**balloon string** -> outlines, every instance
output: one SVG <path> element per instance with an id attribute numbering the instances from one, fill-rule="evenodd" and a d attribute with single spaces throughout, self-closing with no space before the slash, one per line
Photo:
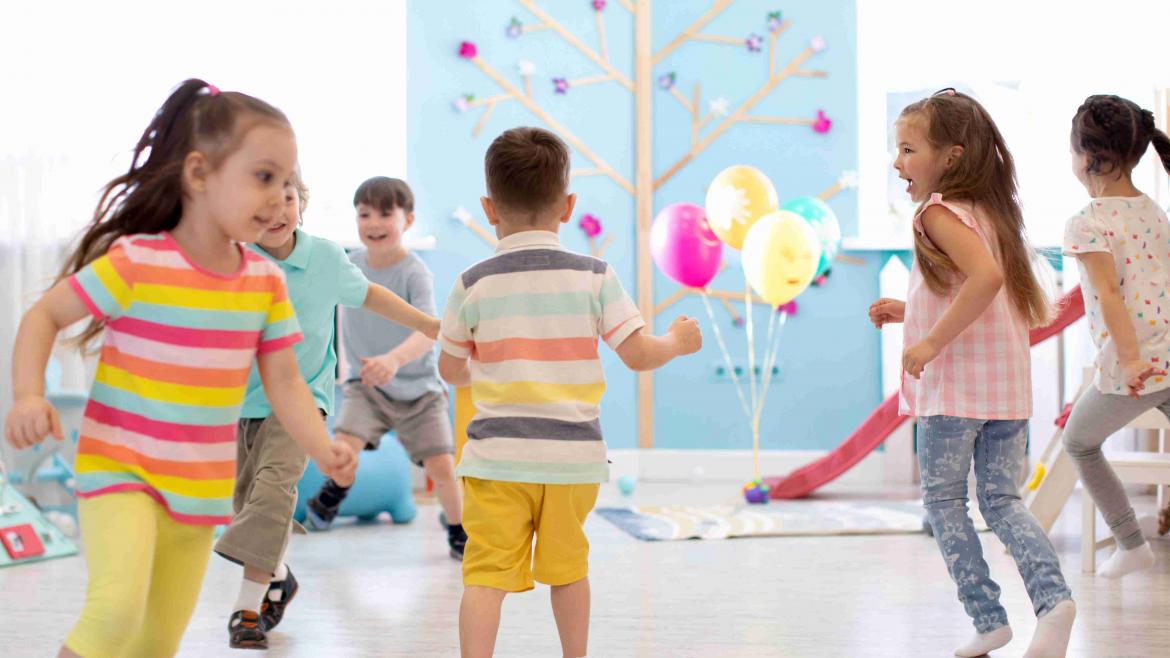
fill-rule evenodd
<path id="1" fill-rule="evenodd" d="M 765 370 L 767 377 L 763 382 L 763 388 L 758 405 L 755 410 L 755 417 L 757 423 L 761 415 L 772 377 L 771 373 L 778 358 L 778 349 L 780 340 L 786 321 L 788 315 L 787 311 L 781 311 L 773 315 L 779 315 L 779 327 L 776 333 L 774 340 L 770 338 L 770 356 L 766 359 Z"/>
<path id="2" fill-rule="evenodd" d="M 700 289 L 702 299 L 715 336 L 730 376 L 735 386 L 737 395 L 745 415 L 750 420 L 752 413 L 744 394 L 742 385 L 737 375 L 719 325 L 716 319 L 707 294 L 705 290 Z"/>
<path id="3" fill-rule="evenodd" d="M 745 302 L 747 353 L 748 355 L 748 376 L 750 384 L 751 399 L 752 403 L 751 406 L 754 410 L 757 402 L 757 392 L 755 366 L 754 333 L 752 290 L 750 286 L 745 283 Z M 749 420 L 751 416 L 749 413 Z"/>

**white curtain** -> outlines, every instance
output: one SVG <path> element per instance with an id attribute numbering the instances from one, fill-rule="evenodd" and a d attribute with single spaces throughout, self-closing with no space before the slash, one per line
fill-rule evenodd
<path id="1" fill-rule="evenodd" d="M 5 418 L 12 402 L 11 360 L 16 333 L 22 315 L 52 283 L 70 243 L 91 213 L 94 204 L 93 184 L 78 186 L 77 169 L 63 156 L 45 156 L 27 151 L 23 154 L 0 157 L 0 418 Z M 88 389 L 87 368 L 76 350 L 59 347 L 54 352 L 61 369 L 60 386 L 74 390 Z M 12 464 L 12 450 L 4 443 L 2 455 L 7 463 Z"/>

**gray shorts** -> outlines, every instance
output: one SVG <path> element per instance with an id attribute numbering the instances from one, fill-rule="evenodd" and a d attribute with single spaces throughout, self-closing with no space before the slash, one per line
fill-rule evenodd
<path id="1" fill-rule="evenodd" d="M 217 553 L 233 562 L 274 573 L 286 549 L 290 531 L 305 532 L 293 519 L 297 498 L 297 484 L 305 470 L 308 458 L 273 414 L 264 419 L 240 419 L 237 436 L 237 473 L 233 501 L 234 517 L 213 548 Z"/>
<path id="2" fill-rule="evenodd" d="M 341 409 L 334 423 L 335 432 L 351 435 L 365 442 L 367 450 L 377 449 L 383 435 L 393 429 L 412 462 L 421 465 L 424 460 L 437 455 L 454 454 L 454 446 L 446 393 L 430 392 L 415 400 L 403 401 L 391 399 L 378 388 L 367 386 L 359 382 L 348 382 L 344 385 Z"/>

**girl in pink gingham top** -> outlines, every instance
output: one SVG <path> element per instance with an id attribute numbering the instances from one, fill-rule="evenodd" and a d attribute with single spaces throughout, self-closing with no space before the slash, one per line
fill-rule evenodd
<path id="1" fill-rule="evenodd" d="M 915 252 L 907 302 L 881 298 L 870 307 L 870 320 L 879 327 L 888 322 L 905 322 L 900 412 L 918 417 L 917 442 L 924 502 L 929 522 L 959 596 L 975 627 L 975 636 L 954 651 L 956 656 L 977 657 L 1007 645 L 1013 638 L 1007 614 L 999 602 L 1000 587 L 991 579 L 975 529 L 967 512 L 968 475 L 974 462 L 980 512 L 1017 562 L 1039 621 L 1025 657 L 1064 656 L 1076 611 L 1055 551 L 1041 526 L 1020 501 L 1015 480 L 1023 468 L 1031 403 L 1029 328 L 1044 324 L 1049 314 L 1048 302 L 1033 272 L 1017 195 L 1014 164 L 1000 133 L 984 108 L 970 97 L 949 89 L 906 107 L 897 123 L 898 156 L 894 164 L 912 199 L 921 204 L 914 220 Z"/>

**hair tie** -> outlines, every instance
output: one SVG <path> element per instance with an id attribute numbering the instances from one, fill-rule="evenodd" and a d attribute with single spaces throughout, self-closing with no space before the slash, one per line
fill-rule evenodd
<path id="1" fill-rule="evenodd" d="M 210 96 L 216 96 L 220 93 L 220 89 L 214 85 L 209 83 L 206 87 Z"/>

